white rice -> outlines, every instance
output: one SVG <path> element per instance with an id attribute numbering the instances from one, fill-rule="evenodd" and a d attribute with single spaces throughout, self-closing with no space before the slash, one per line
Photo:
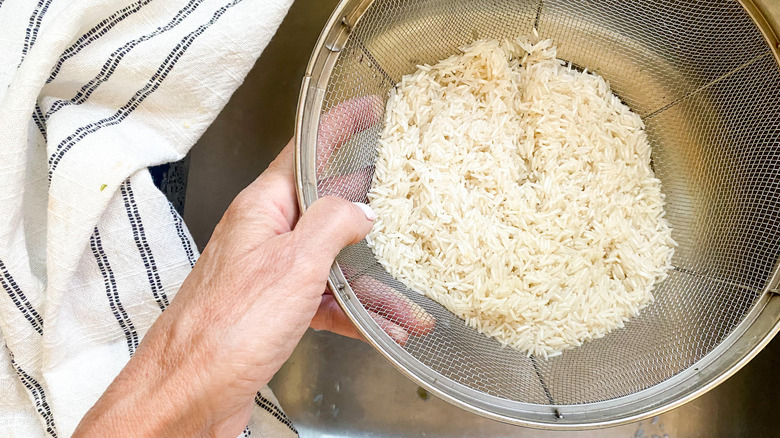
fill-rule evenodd
<path id="1" fill-rule="evenodd" d="M 660 183 L 650 167 L 650 149 L 642 120 L 617 98 L 603 78 L 595 74 L 577 71 L 556 58 L 556 49 L 551 39 L 537 43 L 482 40 L 460 49 L 460 53 L 404 77 L 390 94 L 369 200 L 378 217 L 367 239 L 381 264 L 396 278 L 440 303 L 477 330 L 527 354 L 549 357 L 617 329 L 653 300 L 653 286 L 666 277 L 675 245 L 663 211 L 664 200 Z"/>

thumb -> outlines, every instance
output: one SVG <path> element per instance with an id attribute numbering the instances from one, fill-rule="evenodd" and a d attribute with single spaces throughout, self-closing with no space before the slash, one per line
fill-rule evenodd
<path id="1" fill-rule="evenodd" d="M 336 197 L 326 196 L 315 201 L 306 211 L 300 219 L 292 233 L 298 244 L 319 266 L 329 266 L 338 254 L 345 246 L 356 243 L 363 239 L 372 227 L 375 215 L 367 204 L 355 203 Z"/>

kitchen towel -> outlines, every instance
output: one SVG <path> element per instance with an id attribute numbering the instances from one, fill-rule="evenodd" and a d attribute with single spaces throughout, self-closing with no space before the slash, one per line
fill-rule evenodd
<path id="1" fill-rule="evenodd" d="M 276 31 L 293 0 L 0 0 L 0 337 L 0 437 L 70 436 L 79 421 L 133 354 L 145 332 L 168 305 L 199 255 L 182 218 L 154 185 L 146 168 L 181 159 L 222 109 Z M 257 394 L 252 418 L 243 436 L 296 436 L 295 429 L 267 388 Z"/>

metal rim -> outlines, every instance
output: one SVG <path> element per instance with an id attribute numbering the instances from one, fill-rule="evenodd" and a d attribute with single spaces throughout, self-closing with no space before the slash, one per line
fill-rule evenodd
<path id="1" fill-rule="evenodd" d="M 486 395 L 451 380 L 429 369 L 398 345 L 380 329 L 359 302 L 336 263 L 332 266 L 328 282 L 338 303 L 363 337 L 399 371 L 420 386 L 455 406 L 488 418 L 519 426 L 555 430 L 595 429 L 635 422 L 660 414 L 680 406 L 704 394 L 737 372 L 762 350 L 780 330 L 780 298 L 774 292 L 780 285 L 780 260 L 764 292 L 744 319 L 716 348 L 688 368 L 669 379 L 639 392 L 605 401 L 579 405 L 542 405 L 518 402 Z M 296 117 L 295 148 L 295 178 L 300 211 L 305 211 L 318 197 L 316 182 L 306 176 L 316 174 L 314 168 L 318 123 L 328 79 L 352 28 L 374 0 L 342 0 L 331 15 L 315 46 L 302 83 Z M 752 0 L 738 0 L 761 32 L 773 52 L 776 62 L 780 63 L 780 38 Z M 732 348 L 739 339 L 749 339 L 753 346 L 748 349 L 737 350 Z M 538 421 L 520 417 L 513 413 L 549 417 L 551 421 Z M 718 364 L 731 364 L 721 372 L 706 372 Z M 369 333 L 364 327 L 373 327 L 376 331 Z M 476 394 L 490 402 L 474 399 Z M 609 413 L 619 408 L 622 415 Z"/>

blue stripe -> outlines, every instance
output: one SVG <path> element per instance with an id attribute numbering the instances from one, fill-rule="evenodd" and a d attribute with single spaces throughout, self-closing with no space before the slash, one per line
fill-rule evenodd
<path id="1" fill-rule="evenodd" d="M 22 314 L 39 334 L 43 335 L 43 319 L 26 297 L 2 261 L 0 259 L 0 282 L 15 305 Z"/>
<path id="2" fill-rule="evenodd" d="M 70 105 L 76 105 L 84 103 L 99 86 L 110 78 L 124 57 L 134 49 L 139 44 L 174 28 L 190 15 L 204 0 L 190 0 L 190 2 L 176 14 L 172 20 L 163 27 L 158 27 L 155 31 L 136 39 L 130 41 L 114 51 L 109 58 L 104 64 L 97 76 L 81 87 L 80 91 L 75 96 L 69 100 L 58 100 L 54 102 L 46 114 L 46 119 L 63 108 Z"/>
<path id="3" fill-rule="evenodd" d="M 210 20 L 186 36 L 168 55 L 163 63 L 145 86 L 137 91 L 131 99 L 113 115 L 78 128 L 74 133 L 63 139 L 49 159 L 49 182 L 52 176 L 63 156 L 78 142 L 89 135 L 105 127 L 119 124 L 139 106 L 146 98 L 157 90 L 178 61 L 186 52 L 193 42 L 221 17 L 227 10 L 243 1 L 241 0 L 235 0 L 222 7 L 215 12 Z"/>
<path id="4" fill-rule="evenodd" d="M 113 271 L 110 265 L 106 254 L 103 248 L 101 239 L 97 226 L 93 234 L 90 238 L 90 245 L 102 276 L 103 277 L 110 308 L 125 336 L 130 356 L 133 356 L 138 346 L 139 338 L 135 327 L 121 303 Z"/>
<path id="5" fill-rule="evenodd" d="M 294 426 L 291 420 L 287 417 L 285 413 L 269 400 L 264 397 L 260 392 L 257 392 L 255 399 L 257 406 L 265 410 L 285 425 L 292 431 L 297 434 L 299 433 Z"/>
<path id="6" fill-rule="evenodd" d="M 13 366 L 17 375 L 25 387 L 32 396 L 34 401 L 36 410 L 45 422 L 47 432 L 51 437 L 56 438 L 57 434 L 53 416 L 50 407 L 47 402 L 45 393 L 41 385 L 20 367 L 14 358 L 13 354 L 9 348 L 5 345 L 11 359 L 12 366 Z"/>
<path id="7" fill-rule="evenodd" d="M 30 17 L 28 26 L 26 30 L 25 40 L 23 45 L 20 63 L 21 64 L 29 51 L 34 46 L 42 20 L 48 9 L 52 1 L 53 0 L 40 0 Z"/>
<path id="8" fill-rule="evenodd" d="M 32 117 L 45 141 L 47 141 L 47 134 L 46 127 L 43 114 L 40 105 L 36 102 L 35 110 L 32 115 Z"/>
<path id="9" fill-rule="evenodd" d="M 192 250 L 192 245 L 184 230 L 183 221 L 181 217 L 174 207 L 172 203 L 169 202 L 170 212 L 173 217 L 175 226 L 179 237 L 188 259 L 190 266 L 194 267 L 196 260 L 193 249 Z"/>
<path id="10" fill-rule="evenodd" d="M 161 310 L 164 311 L 169 304 L 168 298 L 164 291 L 155 260 L 145 234 L 145 231 L 129 179 L 124 181 L 120 188 L 128 218 L 133 232 L 133 236 L 145 267 L 152 294 Z"/>
<path id="11" fill-rule="evenodd" d="M 103 20 L 90 30 L 79 38 L 76 42 L 63 52 L 57 63 L 54 67 L 47 81 L 48 84 L 55 79 L 65 61 L 79 53 L 84 48 L 104 35 L 117 24 L 134 13 L 138 11 L 145 5 L 153 0 L 141 0 L 135 3 L 117 11 Z"/>

